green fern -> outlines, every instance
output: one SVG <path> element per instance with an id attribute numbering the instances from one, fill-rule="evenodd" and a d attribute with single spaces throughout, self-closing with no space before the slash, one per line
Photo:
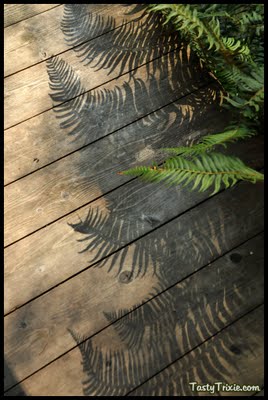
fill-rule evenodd
<path id="1" fill-rule="evenodd" d="M 254 131 L 245 126 L 237 127 L 231 127 L 230 125 L 229 129 L 222 133 L 204 136 L 200 141 L 200 142 L 194 145 L 186 147 L 181 146 L 181 147 L 166 148 L 162 149 L 162 150 L 172 154 L 188 156 L 192 156 L 207 152 L 213 150 L 214 150 L 215 146 L 220 145 L 226 148 L 226 143 L 234 142 L 240 139 L 248 138 L 254 135 L 255 133 Z"/>
<path id="2" fill-rule="evenodd" d="M 121 172 L 120 174 L 135 176 L 140 176 L 141 179 L 151 182 L 159 182 L 163 181 L 169 185 L 176 185 L 180 184 L 184 187 L 193 182 L 192 190 L 199 188 L 198 191 L 202 192 L 208 189 L 214 185 L 214 190 L 211 195 L 215 194 L 221 189 L 223 184 L 227 188 L 232 186 L 239 180 L 243 180 L 255 183 L 264 179 L 262 174 L 248 167 L 238 158 L 217 153 L 210 153 L 209 155 L 200 154 L 192 160 L 179 156 L 166 160 L 162 167 L 155 166 L 151 167 L 141 166 L 137 167 Z"/>
<path id="3" fill-rule="evenodd" d="M 226 93 L 225 99 L 227 104 L 240 110 L 245 119 L 257 120 L 256 114 L 262 113 L 264 70 L 263 41 L 264 9 L 263 5 L 230 5 L 216 4 L 212 5 L 206 4 L 153 4 L 148 6 L 148 11 L 161 12 L 165 17 L 165 23 L 172 22 L 175 27 L 186 41 L 188 41 L 191 47 L 219 81 Z"/>
<path id="4" fill-rule="evenodd" d="M 263 180 L 263 174 L 247 167 L 240 159 L 212 152 L 216 146 L 226 147 L 227 143 L 250 137 L 260 130 L 263 117 L 264 89 L 264 63 L 263 44 L 264 8 L 262 4 L 152 4 L 147 7 L 149 12 L 160 12 L 165 17 L 165 24 L 172 23 L 199 58 L 213 74 L 221 85 L 224 91 L 223 106 L 233 110 L 237 120 L 223 132 L 205 136 L 196 144 L 187 147 L 185 146 L 162 149 L 177 156 L 166 161 L 162 167 L 136 167 L 123 172 L 121 174 L 139 176 L 144 180 L 155 182 L 164 181 L 169 184 L 180 184 L 185 187 L 193 182 L 192 189 L 203 191 L 214 185 L 214 193 L 218 192 L 223 185 L 226 189 L 240 180 L 245 180 L 253 183 Z"/>

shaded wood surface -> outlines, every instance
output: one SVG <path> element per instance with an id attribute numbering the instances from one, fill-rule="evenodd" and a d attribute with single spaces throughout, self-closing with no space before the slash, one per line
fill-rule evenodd
<path id="1" fill-rule="evenodd" d="M 261 236 L 236 249 L 241 258 L 239 264 L 232 261 L 232 251 L 205 268 L 174 286 L 167 292 L 162 293 L 142 307 L 127 315 L 92 338 L 82 344 L 80 348 L 83 355 L 85 374 L 80 366 L 80 381 L 84 380 L 88 395 L 123 395 L 163 368 L 222 329 L 230 323 L 263 302 L 263 262 L 262 239 Z M 42 393 L 48 395 L 61 393 L 65 395 L 80 395 L 80 388 L 73 387 L 72 383 L 77 377 L 81 356 L 77 347 L 22 383 L 22 387 L 31 395 Z M 109 321 L 113 316 L 121 317 L 122 313 L 117 307 L 115 312 L 103 312 Z M 255 339 L 261 349 L 263 331 L 258 329 L 258 335 Z M 25 348 L 21 355 L 25 364 L 29 354 Z M 127 296 L 121 295 L 123 311 L 125 311 Z M 225 349 L 225 357 L 231 363 L 232 356 Z M 218 359 L 219 368 L 223 368 L 224 373 L 227 372 L 221 364 L 227 361 Z M 75 339 L 80 342 L 86 335 L 80 334 Z M 96 316 L 87 311 L 95 325 Z M 73 336 L 79 325 L 73 324 Z M 68 331 L 70 343 L 74 340 Z M 62 342 L 62 335 L 58 341 L 59 346 Z M 257 347 L 256 356 L 261 357 Z M 39 334 L 46 333 L 39 328 Z M 36 354 L 41 350 L 36 346 Z M 46 376 L 52 377 L 48 383 Z M 261 384 L 256 370 L 258 378 L 257 384 Z M 256 357 L 251 357 L 254 364 Z M 70 382 L 65 382 L 68 375 Z M 55 335 L 52 341 L 57 342 Z M 107 302 L 111 298 L 106 291 L 108 297 Z M 250 365 L 246 373 L 250 373 Z M 108 375 L 107 380 L 102 378 Z M 261 369 L 263 363 L 259 363 Z M 78 332 L 82 331 L 80 326 Z"/>
<path id="2" fill-rule="evenodd" d="M 253 394 L 255 389 L 247 391 L 224 391 L 220 390 L 213 393 L 207 391 L 198 393 L 192 390 L 188 382 L 234 382 L 242 388 L 244 386 L 254 386 L 258 385 L 260 389 L 264 382 L 263 338 L 264 322 L 264 314 L 263 307 L 261 306 L 240 319 L 194 350 L 151 379 L 139 388 L 129 394 L 133 396 L 159 395 L 164 396 L 193 396 L 197 395 L 215 396 L 219 395 L 228 396 L 243 396 Z M 263 396 L 262 390 L 256 395 Z"/>
<path id="3" fill-rule="evenodd" d="M 176 113 L 176 121 L 180 117 L 179 113 L 191 112 L 191 100 L 189 100 L 188 110 L 186 110 L 187 101 L 183 103 L 184 108 L 178 103 L 181 98 L 209 84 L 209 76 L 178 61 L 177 69 L 181 76 L 185 74 L 184 80 L 179 80 L 176 89 L 171 83 L 174 72 L 174 66 L 171 66 L 166 54 L 161 62 L 167 63 L 167 74 L 159 81 L 154 77 L 147 80 L 147 65 L 138 69 L 134 79 L 127 83 L 124 75 L 102 86 L 101 91 L 103 98 L 99 99 L 100 90 L 90 91 L 80 96 L 75 100 L 70 101 L 61 106 L 63 98 L 56 102 L 57 109 L 47 111 L 5 131 L 4 151 L 5 159 L 5 185 L 66 155 L 67 150 L 70 153 L 135 121 L 147 115 L 152 115 L 152 122 L 149 117 L 139 122 L 140 126 L 153 124 L 153 118 L 157 122 L 153 112 L 158 109 L 162 109 L 161 113 L 156 114 L 163 117 L 163 124 L 172 124 L 172 113 Z M 200 93 L 207 104 L 213 99 L 214 92 L 220 92 L 214 82 Z M 79 113 L 84 119 L 79 121 L 77 114 L 73 111 L 70 125 L 65 126 L 64 121 L 68 120 L 69 115 L 78 100 L 84 111 Z M 174 104 L 168 108 L 162 108 L 175 101 L 178 108 L 174 108 Z M 210 112 L 204 106 L 202 112 Z M 60 124 L 63 129 L 58 129 Z M 179 51 L 177 55 L 179 61 Z"/>
<path id="4" fill-rule="evenodd" d="M 58 357 L 64 349 L 69 349 L 72 345 L 72 339 L 68 331 L 71 325 L 80 332 L 92 334 L 103 328 L 103 316 L 100 309 L 104 312 L 109 309 L 112 297 L 114 310 L 132 307 L 144 300 L 145 295 L 151 291 L 157 284 L 155 269 L 161 283 L 159 290 L 165 289 L 209 262 L 226 251 L 230 246 L 234 246 L 252 236 L 262 229 L 263 213 L 262 185 L 255 188 L 242 184 L 235 188 L 237 194 L 233 195 L 232 190 L 222 193 L 213 201 L 214 213 L 211 209 L 212 199 L 171 222 L 156 230 L 149 236 L 134 244 L 130 249 L 124 248 L 114 262 L 114 257 L 110 257 L 102 268 L 91 268 L 26 305 L 6 317 L 5 322 L 5 331 L 13 333 L 7 337 L 5 345 L 6 356 L 9 361 L 16 362 L 16 375 L 21 379 L 40 368 L 52 359 Z M 132 274 L 131 284 L 122 285 L 120 278 L 125 270 Z M 137 248 L 142 256 L 142 265 L 137 264 L 132 268 L 133 257 Z M 180 242 L 171 240 L 176 234 L 180 237 L 188 238 L 181 253 Z M 242 217 L 247 211 L 239 204 L 246 194 L 248 199 L 245 205 L 248 213 L 248 219 Z M 163 265 L 158 261 L 160 257 L 158 253 L 165 252 L 166 245 L 170 249 L 164 257 Z M 90 331 L 89 314 L 94 324 Z M 158 252 L 149 248 L 156 244 Z M 255 192 L 259 187 L 259 196 Z M 51 334 L 54 340 L 48 340 Z M 181 267 L 172 268 L 174 264 Z M 72 297 L 72 308 L 69 304 Z M 77 309 L 81 310 L 77 316 Z M 113 265 L 111 272 L 107 274 Z M 42 317 L 38 318 L 41 312 Z"/>
<path id="5" fill-rule="evenodd" d="M 28 12 L 28 19 L 7 29 L 5 35 L 6 35 L 4 55 L 6 59 L 4 72 L 5 76 L 13 74 L 21 70 L 31 66 L 69 49 L 68 42 L 65 41 L 61 28 L 61 23 L 64 13 L 64 5 L 54 6 L 58 5 L 28 5 L 8 5 L 8 12 L 7 21 L 11 20 L 10 16 L 13 14 L 13 18 L 19 18 L 26 15 L 22 11 Z M 103 19 L 103 23 L 99 31 L 94 30 L 94 37 L 103 34 L 108 30 L 113 29 L 138 17 L 141 13 L 133 15 L 122 15 L 122 7 L 119 5 L 98 5 L 91 4 L 87 6 L 87 10 L 93 20 L 92 24 L 98 22 L 97 17 L 100 13 Z M 88 29 L 88 35 L 83 38 L 83 42 L 92 39 L 92 32 Z M 31 16 L 31 11 L 35 12 L 36 9 L 36 13 L 46 10 L 46 14 Z M 105 23 L 112 14 L 113 20 L 113 25 Z M 16 12 L 21 15 L 16 16 Z"/>
<path id="6" fill-rule="evenodd" d="M 103 197 L 91 203 L 14 244 L 4 250 L 5 263 L 5 283 L 6 283 L 4 308 L 6 313 L 16 308 L 66 279 L 116 250 L 118 250 L 139 237 L 149 232 L 204 200 L 208 197 L 208 193 L 191 193 L 187 190 L 172 188 L 167 190 L 161 186 L 147 184 L 134 180 Z M 251 140 L 230 146 L 229 152 L 239 155 L 253 166 L 258 168 L 263 165 L 263 140 L 260 136 Z M 84 238 L 83 232 L 90 232 L 90 225 L 98 215 L 102 217 L 99 224 L 95 226 L 95 235 L 84 244 L 77 241 Z M 101 247 L 111 235 L 113 239 L 112 246 L 103 252 L 99 252 Z M 79 254 L 79 263 L 77 263 L 77 253 L 91 244 L 90 250 Z M 104 228 L 106 233 L 102 233 L 101 221 L 108 216 Z M 94 245 L 94 239 L 99 236 L 101 240 L 99 244 Z M 88 212 L 92 213 L 91 220 L 87 221 Z M 248 187 L 255 197 L 255 188 Z M 17 289 L 17 281 L 20 281 L 20 290 Z M 262 187 L 257 185 L 258 190 L 262 190 Z M 69 225 L 73 225 L 74 231 Z M 13 295 L 16 289 L 16 296 Z M 154 198 L 153 204 L 151 199 Z"/>
<path id="7" fill-rule="evenodd" d="M 5 395 L 159 395 L 189 393 L 189 379 L 202 381 L 214 379 L 263 386 L 263 316 L 261 306 L 263 299 L 263 184 L 240 183 L 212 197 L 177 187 L 169 189 L 162 185 L 145 184 L 115 173 L 131 166 L 147 164 L 154 160 L 159 163 L 165 158 L 161 148 L 189 144 L 208 133 L 220 132 L 230 122 L 230 115 L 219 106 L 221 93 L 217 84 L 171 27 L 162 25 L 161 17 L 144 13 L 142 5 L 75 4 L 63 5 L 5 5 L 5 9 L 5 150 L 5 305 Z M 237 155 L 253 168 L 263 169 L 263 136 L 229 145 L 225 152 Z"/>
<path id="8" fill-rule="evenodd" d="M 7 186 L 4 191 L 5 201 L 5 246 L 17 240 L 93 200 L 131 179 L 118 175 L 117 173 L 131 166 L 152 162 L 156 158 L 160 163 L 165 158 L 164 154 L 157 156 L 156 151 L 162 147 L 172 147 L 181 142 L 191 130 L 200 130 L 200 122 L 196 117 L 191 122 L 191 116 L 183 106 L 191 105 L 196 99 L 196 94 L 191 94 L 176 104 L 174 103 L 147 117 L 143 120 L 133 123 L 98 141 L 94 142 L 91 146 L 87 146 L 39 170 L 34 174 L 29 175 Z M 206 89 L 198 92 L 198 100 L 202 102 L 202 109 L 206 114 L 206 126 L 212 128 L 219 118 L 220 114 L 215 112 L 215 107 L 211 102 Z M 179 134 L 177 134 L 178 125 L 171 117 L 180 119 Z M 167 129 L 161 129 L 161 116 L 164 123 L 168 123 Z M 195 110 L 197 114 L 201 111 L 201 106 Z M 205 107 L 206 99 L 209 104 Z M 182 116 L 185 110 L 186 116 Z"/>
<path id="9" fill-rule="evenodd" d="M 85 48 L 84 44 L 78 45 L 75 50 L 68 50 L 60 55 L 61 60 L 66 63 L 74 70 L 79 71 L 79 75 L 83 85 L 83 90 L 89 90 L 99 86 L 119 76 L 132 70 L 153 59 L 157 59 L 163 54 L 171 52 L 170 56 L 173 60 L 174 57 L 171 51 L 179 47 L 178 35 L 173 32 L 166 34 L 167 39 L 167 43 L 163 45 L 163 30 L 155 29 L 160 26 L 157 21 L 149 19 L 145 16 L 145 20 L 144 25 L 138 21 L 133 21 L 133 26 L 129 26 L 130 32 L 130 36 L 129 40 L 133 47 L 133 42 L 139 35 L 141 44 L 148 39 L 148 43 L 139 53 L 131 53 L 131 46 L 127 47 L 123 46 L 120 42 L 125 35 L 125 31 L 124 26 L 112 30 L 100 36 L 97 31 L 96 38 L 92 38 L 89 42 L 89 46 Z M 43 61 L 39 63 L 6 78 L 4 84 L 5 105 L 4 110 L 5 129 L 45 111 L 51 108 L 51 100 L 48 95 L 49 91 L 49 77 L 47 71 L 47 63 Z M 106 62 L 106 54 L 112 48 L 123 55 L 119 61 L 115 60 L 111 63 Z M 104 67 L 96 73 L 96 69 L 83 67 L 83 65 L 91 62 L 95 65 L 104 64 Z M 158 61 L 152 66 L 148 63 L 148 74 L 154 74 Z M 70 92 L 64 97 L 64 101 L 74 98 L 74 93 Z M 85 51 L 87 56 L 83 64 L 81 62 L 80 54 L 85 54 Z M 74 42 L 79 44 L 81 35 L 75 40 L 78 35 L 74 35 Z M 104 27 L 110 24 L 110 18 L 103 22 Z M 61 72 L 64 73 L 61 68 L 59 72 L 59 79 L 61 79 Z M 162 64 L 160 71 L 165 67 Z M 87 24 L 83 29 L 86 30 Z M 50 58 L 49 63 L 53 62 Z M 64 41 L 64 35 L 61 40 Z M 94 59 L 94 63 L 90 60 Z M 19 108 L 20 112 L 16 112 Z M 90 27 L 95 26 L 90 24 Z M 93 28 L 93 35 L 95 31 Z"/>

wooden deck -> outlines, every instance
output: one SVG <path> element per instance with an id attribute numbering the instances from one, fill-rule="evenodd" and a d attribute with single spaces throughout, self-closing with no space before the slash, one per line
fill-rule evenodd
<path id="1" fill-rule="evenodd" d="M 220 91 L 218 86 L 176 34 L 160 24 L 157 16 L 144 15 L 140 6 L 113 5 L 7 4 L 5 8 L 5 175 L 5 303 L 5 395 L 91 396 L 98 395 L 126 396 L 263 395 L 263 185 L 242 182 L 213 196 L 157 184 L 147 184 L 116 173 L 131 166 L 163 161 L 164 153 L 159 149 L 188 143 L 202 135 L 219 131 L 227 124 L 230 117 L 219 105 Z M 259 136 L 228 146 L 227 153 L 233 153 L 258 170 L 263 169 L 263 137 Z M 252 386 L 248 392 L 223 392 L 209 393 L 192 391 L 190 381 L 203 385 L 217 382 Z"/>

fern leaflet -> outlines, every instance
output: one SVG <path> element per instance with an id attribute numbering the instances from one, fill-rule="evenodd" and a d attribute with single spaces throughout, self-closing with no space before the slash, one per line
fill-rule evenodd
<path id="1" fill-rule="evenodd" d="M 202 192 L 210 188 L 214 185 L 214 190 L 211 196 L 222 189 L 222 184 L 227 188 L 234 185 L 239 180 L 244 180 L 255 183 L 264 179 L 262 174 L 248 167 L 238 158 L 217 153 L 201 154 L 192 160 L 179 156 L 166 160 L 162 167 L 155 166 L 151 167 L 142 166 L 132 168 L 120 173 L 125 175 L 138 176 L 145 181 L 154 182 L 159 182 L 163 181 L 169 185 L 176 185 L 180 184 L 184 187 L 194 182 L 192 190 L 199 188 L 198 191 Z"/>

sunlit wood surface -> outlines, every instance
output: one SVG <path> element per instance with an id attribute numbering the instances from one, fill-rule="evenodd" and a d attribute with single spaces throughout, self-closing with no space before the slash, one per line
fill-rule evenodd
<path id="1" fill-rule="evenodd" d="M 189 144 L 204 134 L 221 132 L 231 118 L 219 104 L 221 95 L 219 86 L 170 26 L 163 26 L 160 17 L 145 13 L 141 6 L 109 4 L 69 5 L 5 4 L 4 9 L 5 24 L 4 35 L 4 92 L 5 98 L 4 131 L 4 233 L 5 251 L 4 270 L 5 288 L 4 305 L 5 395 L 92 396 L 148 396 L 245 395 L 245 392 L 194 392 L 189 382 L 251 385 L 250 395 L 263 395 L 263 385 L 263 184 L 240 183 L 211 197 L 211 192 L 199 193 L 176 187 L 144 183 L 137 179 L 119 175 L 120 171 L 136 165 L 147 165 L 154 161 L 161 163 L 166 155 L 160 148 Z M 259 136 L 229 146 L 225 151 L 239 156 L 253 168 L 263 169 L 263 138 Z"/>

